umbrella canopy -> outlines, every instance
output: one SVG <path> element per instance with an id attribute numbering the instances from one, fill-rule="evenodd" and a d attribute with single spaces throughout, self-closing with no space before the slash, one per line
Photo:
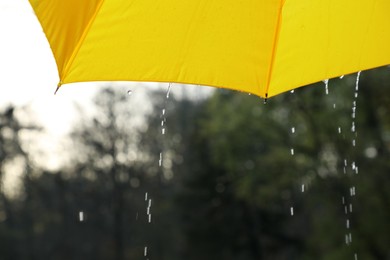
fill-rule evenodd
<path id="1" fill-rule="evenodd" d="M 87 81 L 142 81 L 187 83 L 227 88 L 252 93 L 262 97 L 268 97 L 318 81 L 362 70 L 390 64 L 390 0 L 384 0 L 233 0 L 186 0 L 129 0 L 29 0 L 41 24 L 51 46 L 59 70 L 60 84 Z"/>

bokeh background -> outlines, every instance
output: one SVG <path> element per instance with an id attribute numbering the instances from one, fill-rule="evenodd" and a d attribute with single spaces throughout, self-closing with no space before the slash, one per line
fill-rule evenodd
<path id="1" fill-rule="evenodd" d="M 385 67 L 322 82 L 271 98 L 266 104 L 256 96 L 226 90 L 176 84 L 116 83 L 98 83 L 64 85 L 55 97 L 57 74 L 49 47 L 26 0 L 0 0 L 0 170 L 0 259 L 228 259 L 390 259 L 390 159 L 390 67 Z"/>

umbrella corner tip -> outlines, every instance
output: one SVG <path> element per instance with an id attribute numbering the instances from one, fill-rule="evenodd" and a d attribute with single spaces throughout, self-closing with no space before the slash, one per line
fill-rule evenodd
<path id="1" fill-rule="evenodd" d="M 54 95 L 56 95 L 59 89 L 62 85 L 62 84 L 61 80 L 57 85 L 56 89 L 54 93 Z"/>

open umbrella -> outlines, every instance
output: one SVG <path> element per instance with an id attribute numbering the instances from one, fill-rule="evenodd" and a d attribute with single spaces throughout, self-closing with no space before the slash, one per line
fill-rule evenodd
<path id="1" fill-rule="evenodd" d="M 318 81 L 362 70 L 390 64 L 390 0 L 190 0 L 29 0 L 41 24 L 51 46 L 58 67 L 60 84 L 87 81 L 147 81 L 187 83 L 220 87 L 244 91 L 264 97 L 270 97 L 286 91 Z"/>

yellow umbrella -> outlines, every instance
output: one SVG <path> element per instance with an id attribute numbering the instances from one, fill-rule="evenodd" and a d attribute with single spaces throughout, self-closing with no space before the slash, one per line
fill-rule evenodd
<path id="1" fill-rule="evenodd" d="M 390 64 L 390 0 L 384 0 L 115 0 L 29 0 L 41 24 L 51 46 L 58 67 L 60 84 L 87 81 L 142 81 L 187 83 L 227 88 L 252 93 L 262 97 L 270 97 L 289 90 L 318 81 L 362 70 Z"/>

